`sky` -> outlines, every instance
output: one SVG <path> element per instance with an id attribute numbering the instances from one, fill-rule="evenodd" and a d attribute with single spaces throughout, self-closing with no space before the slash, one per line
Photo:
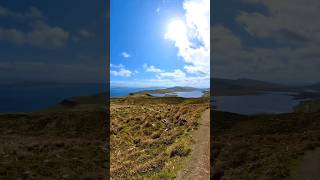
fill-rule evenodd
<path id="1" fill-rule="evenodd" d="M 297 0 L 270 0 L 266 1 L 260 0 L 213 0 L 211 10 L 211 38 L 212 50 L 211 63 L 212 77 L 233 79 L 246 78 L 287 84 L 298 85 L 320 82 L 320 26 L 320 22 L 316 20 L 320 18 L 320 1 L 316 0 L 309 0 L 305 1 Z"/>
<path id="2" fill-rule="evenodd" d="M 150 1 L 142 0 L 110 0 L 110 78 L 111 86 L 126 87 L 162 87 L 181 86 L 204 87 L 209 87 L 210 79 L 210 0 L 154 0 Z"/>
<path id="3" fill-rule="evenodd" d="M 0 0 L 0 83 L 39 82 L 87 83 L 106 83 L 106 77 L 107 55 L 106 51 L 107 45 L 107 33 L 106 26 L 107 22 L 106 1 L 68 0 L 47 1 L 27 0 L 22 1 L 18 0 Z"/>
<path id="4" fill-rule="evenodd" d="M 316 0 L 284 0 L 280 1 L 274 0 L 265 1 L 259 0 L 211 0 L 211 9 L 209 0 L 111 0 L 110 45 L 110 70 L 111 86 L 137 86 L 141 87 L 168 86 L 186 86 L 209 87 L 209 77 L 215 77 L 235 79 L 246 78 L 290 84 L 302 84 L 319 82 L 320 69 L 320 33 L 319 12 L 320 2 Z M 106 1 L 68 0 L 48 1 L 26 0 L 0 0 L 0 83 L 12 83 L 25 81 L 42 82 L 65 82 L 106 83 L 107 52 L 107 22 Z M 209 40 L 211 43 L 211 57 Z M 209 15 L 211 10 L 211 19 Z"/>

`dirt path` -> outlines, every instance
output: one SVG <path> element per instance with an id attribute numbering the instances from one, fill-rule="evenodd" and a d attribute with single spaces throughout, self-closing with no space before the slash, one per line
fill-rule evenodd
<path id="1" fill-rule="evenodd" d="M 185 180 L 209 180 L 210 178 L 210 109 L 208 109 L 203 113 L 202 118 L 202 120 L 199 126 L 199 128 L 194 134 L 194 139 L 195 143 L 192 148 L 193 150 L 191 154 L 191 158 L 187 165 L 185 170 L 184 170 L 178 175 L 178 179 Z"/>
<path id="2" fill-rule="evenodd" d="M 302 160 L 299 164 L 295 173 L 293 173 L 293 175 L 292 180 L 302 180 L 300 179 L 309 180 L 320 180 L 320 148 L 307 152 L 302 159 Z"/>

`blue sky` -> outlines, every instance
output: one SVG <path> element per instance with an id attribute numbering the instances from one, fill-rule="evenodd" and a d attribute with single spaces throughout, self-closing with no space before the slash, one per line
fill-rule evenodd
<path id="1" fill-rule="evenodd" d="M 67 1 L 42 1 L 26 0 L 22 1 L 16 0 L 0 0 L 0 81 L 3 83 L 8 82 L 12 83 L 25 81 L 42 82 L 61 82 L 102 83 L 106 83 L 105 68 L 107 64 L 106 51 L 107 40 L 106 25 L 107 20 L 106 1 L 69 0 Z"/>
<path id="2" fill-rule="evenodd" d="M 111 20 L 110 25 L 110 72 L 111 86 L 151 87 L 152 86 L 186 86 L 209 87 L 209 70 L 203 68 L 203 61 L 209 65 L 208 48 L 204 46 L 201 37 L 189 37 L 182 35 L 180 36 L 178 32 L 185 30 L 190 34 L 192 30 L 196 32 L 202 28 L 208 31 L 202 33 L 209 36 L 209 13 L 205 14 L 207 19 L 205 27 L 201 24 L 199 28 L 189 28 L 186 23 L 187 19 L 187 14 L 195 13 L 191 3 L 197 3 L 203 6 L 199 11 L 209 12 L 209 7 L 205 8 L 203 4 L 210 3 L 209 0 L 188 0 L 188 2 L 184 0 L 155 0 L 151 1 L 131 0 L 111 0 L 110 13 Z M 200 46 L 207 49 L 199 53 L 199 57 L 205 60 L 199 60 L 199 64 L 195 59 L 195 52 Z M 188 50 L 184 51 L 182 46 L 192 41 L 193 46 L 187 46 Z M 194 20 L 189 18 L 189 22 L 199 21 L 199 18 Z M 189 7 L 184 7 L 184 3 L 190 3 Z M 168 33 L 172 33 L 173 37 L 168 36 Z M 177 35 L 181 39 L 174 39 Z M 201 57 L 204 53 L 207 57 Z M 185 67 L 190 65 L 190 68 Z M 181 23 L 183 27 L 179 26 Z"/>

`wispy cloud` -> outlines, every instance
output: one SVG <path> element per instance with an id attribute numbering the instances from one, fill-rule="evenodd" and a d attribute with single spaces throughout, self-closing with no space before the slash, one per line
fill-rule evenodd
<path id="1" fill-rule="evenodd" d="M 94 33 L 91 32 L 85 29 L 80 29 L 79 31 L 79 35 L 80 35 L 85 38 L 89 38 L 94 36 Z"/>
<path id="2" fill-rule="evenodd" d="M 175 69 L 174 71 L 170 72 L 160 72 L 157 76 L 158 79 L 163 79 L 167 78 L 175 80 L 184 80 L 186 78 L 186 74 L 182 71 L 179 69 Z"/>
<path id="3" fill-rule="evenodd" d="M 156 10 L 157 14 L 158 13 L 160 12 L 160 8 L 158 7 Z"/>
<path id="4" fill-rule="evenodd" d="M 73 35 L 72 40 L 77 43 L 78 42 L 82 41 L 83 40 L 91 39 L 95 37 L 95 33 L 92 32 L 86 29 L 80 29 L 78 32 Z"/>
<path id="5" fill-rule="evenodd" d="M 111 69 L 112 68 L 115 68 L 115 70 L 110 70 L 110 74 L 114 76 L 127 77 L 131 77 L 133 73 L 133 72 L 125 68 L 122 64 L 116 65 L 110 64 Z"/>
<path id="6" fill-rule="evenodd" d="M 130 58 L 131 56 L 132 55 L 126 52 L 122 52 L 121 55 L 125 58 Z"/>
<path id="7" fill-rule="evenodd" d="M 146 72 L 150 72 L 159 73 L 164 71 L 160 69 L 155 67 L 156 66 L 150 65 L 150 66 L 146 64 L 144 64 L 143 67 L 144 68 Z"/>

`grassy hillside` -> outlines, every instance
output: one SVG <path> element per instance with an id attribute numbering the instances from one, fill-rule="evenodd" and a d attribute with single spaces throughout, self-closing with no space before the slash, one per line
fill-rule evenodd
<path id="1" fill-rule="evenodd" d="M 113 99 L 111 103 L 111 142 L 110 146 L 111 168 L 111 177 L 115 179 L 137 179 L 141 178 L 154 179 L 169 179 L 175 177 L 177 172 L 183 167 L 185 160 L 190 156 L 192 140 L 191 133 L 198 127 L 200 115 L 209 105 L 208 99 L 201 98 L 199 99 L 187 99 L 176 97 L 153 97 L 140 95 L 138 96 L 131 96 L 124 98 Z"/>
<path id="2" fill-rule="evenodd" d="M 102 179 L 106 176 L 107 170 L 107 161 L 106 134 L 105 125 L 106 115 L 103 104 L 99 104 L 95 101 L 79 101 L 73 100 L 66 100 L 64 104 L 44 111 L 31 113 L 0 114 L 0 179 L 98 179 Z"/>
<path id="3" fill-rule="evenodd" d="M 310 150 L 320 146 L 320 111 L 316 111 L 311 113 L 294 113 L 275 115 L 266 115 L 246 116 L 223 112 L 214 112 L 214 123 L 211 124 L 213 129 L 211 136 L 211 150 L 213 158 L 211 164 L 212 171 L 215 179 L 219 179 L 223 176 L 223 179 L 285 179 L 290 177 L 296 164 L 306 151 Z"/>

